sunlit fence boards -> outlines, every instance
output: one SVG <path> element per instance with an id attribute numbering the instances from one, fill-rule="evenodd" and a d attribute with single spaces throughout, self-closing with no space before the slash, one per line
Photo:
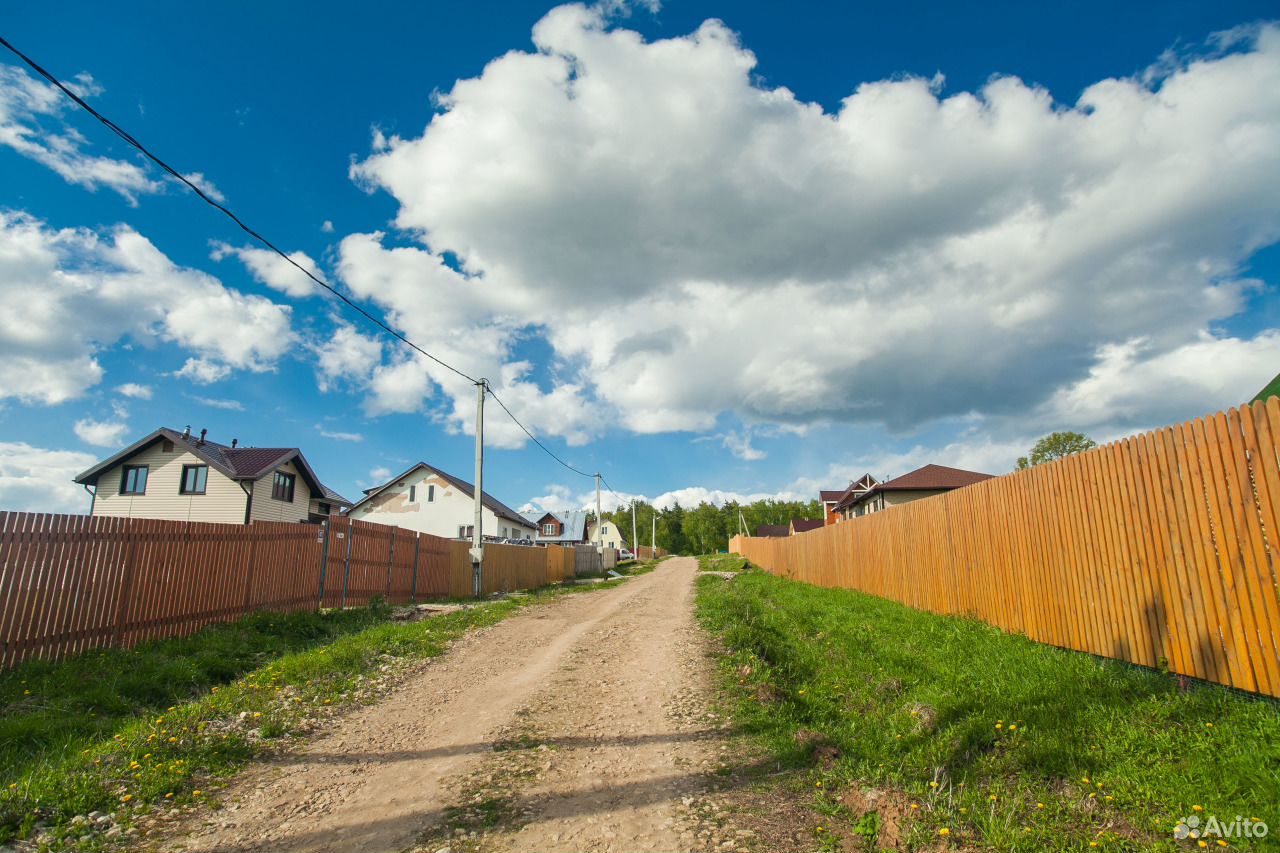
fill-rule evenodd
<path id="1" fill-rule="evenodd" d="M 731 549 L 774 573 L 822 586 L 853 588 L 935 613 L 968 615 L 1039 641 L 1174 672 L 1272 696 L 1280 696 L 1280 659 L 1276 638 L 1280 617 L 1276 564 L 1280 548 L 1280 467 L 1276 457 L 1280 432 L 1280 399 L 1273 399 L 1125 439 L 1071 457 L 807 533 L 781 539 L 734 538 Z"/>

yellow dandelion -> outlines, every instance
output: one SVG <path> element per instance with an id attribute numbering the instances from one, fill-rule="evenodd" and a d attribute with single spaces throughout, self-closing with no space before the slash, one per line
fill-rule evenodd
<path id="1" fill-rule="evenodd" d="M 816 781 L 815 783 L 815 787 L 820 788 L 824 785 L 821 781 Z"/>
<path id="2" fill-rule="evenodd" d="M 192 792 L 193 796 L 197 797 L 201 796 L 202 792 L 202 791 L 197 789 Z"/>
<path id="3" fill-rule="evenodd" d="M 1045 804 L 1042 802 L 1037 802 L 1036 804 L 1036 808 L 1042 810 L 1045 808 Z"/>
<path id="4" fill-rule="evenodd" d="M 1088 843 L 1091 848 L 1096 848 L 1099 846 L 1097 841 L 1092 841 Z"/>
<path id="5" fill-rule="evenodd" d="M 914 803 L 913 802 L 910 806 L 911 811 L 912 810 L 917 810 L 919 809 L 919 805 Z"/>
<path id="6" fill-rule="evenodd" d="M 1203 807 L 1199 805 L 1193 805 L 1191 809 L 1195 812 L 1201 812 L 1203 811 Z"/>
<path id="7" fill-rule="evenodd" d="M 961 807 L 958 811 L 962 814 L 967 814 L 968 810 L 966 807 Z"/>
<path id="8" fill-rule="evenodd" d="M 943 837 L 948 836 L 950 832 L 949 828 L 943 827 L 938 830 L 938 835 Z"/>
<path id="9" fill-rule="evenodd" d="M 175 737 L 169 737 L 168 740 L 169 743 L 175 743 L 177 742 L 177 738 Z"/>
<path id="10" fill-rule="evenodd" d="M 164 795 L 165 800 L 166 799 L 170 799 L 173 797 L 173 793 L 169 792 Z"/>
<path id="11" fill-rule="evenodd" d="M 1008 728 L 1009 731 L 1016 731 L 1018 728 L 1017 724 L 1010 724 Z"/>
<path id="12" fill-rule="evenodd" d="M 124 794 L 120 799 L 120 801 L 126 803 L 132 800 L 132 795 L 128 794 Z"/>
<path id="13" fill-rule="evenodd" d="M 1003 729 L 1003 725 L 998 723 L 995 726 L 995 730 L 999 730 Z"/>
<path id="14" fill-rule="evenodd" d="M 1215 725 L 1211 722 L 1207 722 L 1209 723 L 1205 723 L 1205 727 L 1208 728 L 1213 728 L 1214 726 Z"/>
<path id="15" fill-rule="evenodd" d="M 1227 842 L 1224 840 L 1220 839 L 1216 842 L 1218 846 L 1223 847 L 1227 847 L 1229 846 Z"/>
<path id="16" fill-rule="evenodd" d="M 992 802 L 996 802 L 998 798 L 997 795 L 993 794 L 989 796 L 989 800 Z"/>
<path id="17" fill-rule="evenodd" d="M 1102 782 L 1096 782 L 1095 784 L 1096 788 L 1101 789 L 1105 786 Z"/>
<path id="18" fill-rule="evenodd" d="M 1197 842 L 1197 844 L 1199 848 L 1207 848 L 1207 845 L 1208 846 L 1206 842 L 1202 840 L 1201 840 Z"/>
<path id="19" fill-rule="evenodd" d="M 1091 781 L 1087 776 L 1082 778 L 1082 783 L 1086 784 L 1090 784 Z"/>
<path id="20" fill-rule="evenodd" d="M 936 789 L 938 786 L 938 782 L 934 781 L 930 781 L 929 786 Z"/>

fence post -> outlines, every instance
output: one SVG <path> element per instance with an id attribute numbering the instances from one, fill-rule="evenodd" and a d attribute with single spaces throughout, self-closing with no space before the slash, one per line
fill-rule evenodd
<path id="1" fill-rule="evenodd" d="M 347 545 L 344 566 L 344 572 L 343 587 L 340 607 L 345 609 L 348 589 L 350 568 L 350 560 L 352 547 L 352 543 L 355 537 L 354 520 L 349 520 L 347 532 Z"/>
<path id="2" fill-rule="evenodd" d="M 391 594 L 394 555 L 396 540 L 397 528 L 393 526 L 390 532 L 390 538 L 387 577 L 386 599 L 389 604 Z"/>
<path id="3" fill-rule="evenodd" d="M 324 528 L 324 536 L 322 548 L 321 562 L 319 580 L 319 594 L 317 606 L 318 611 L 322 609 L 323 605 L 325 578 L 326 574 L 329 543 L 330 527 L 330 518 L 326 519 L 323 524 Z"/>
<path id="4" fill-rule="evenodd" d="M 416 603 L 416 584 L 419 561 L 420 544 L 421 534 L 415 531 L 415 545 L 414 552 L 413 571 L 411 583 L 411 603 Z"/>

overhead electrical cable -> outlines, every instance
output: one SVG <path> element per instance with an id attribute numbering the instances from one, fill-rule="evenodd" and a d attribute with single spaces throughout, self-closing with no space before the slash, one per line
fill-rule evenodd
<path id="1" fill-rule="evenodd" d="M 72 89 L 0 35 L 0 44 L 16 56 L 37 74 L 57 88 L 79 107 L 96 119 L 121 139 L 176 180 L 182 183 L 206 203 L 230 219 L 239 229 L 291 265 L 381 330 L 427 358 L 473 384 L 484 382 L 487 391 L 512 420 L 535 444 L 560 465 L 577 474 L 590 478 L 595 476 L 569 464 L 551 450 L 528 429 L 511 411 L 485 380 L 478 380 L 427 351 L 299 263 L 256 230 L 248 225 L 228 207 L 209 196 L 207 192 L 155 154 L 116 123 L 99 112 Z"/>

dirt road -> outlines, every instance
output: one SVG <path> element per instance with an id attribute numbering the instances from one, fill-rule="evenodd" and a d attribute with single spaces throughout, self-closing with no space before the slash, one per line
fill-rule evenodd
<path id="1" fill-rule="evenodd" d="M 224 792 L 225 807 L 169 847 L 191 851 L 364 851 L 421 850 L 640 851 L 697 850 L 727 842 L 695 821 L 700 796 L 711 786 L 724 743 L 718 722 L 705 711 L 709 664 L 692 615 L 694 559 L 667 560 L 657 570 L 612 589 L 571 596 L 534 608 L 462 639 L 379 704 L 353 712 L 304 748 L 247 771 Z"/>

